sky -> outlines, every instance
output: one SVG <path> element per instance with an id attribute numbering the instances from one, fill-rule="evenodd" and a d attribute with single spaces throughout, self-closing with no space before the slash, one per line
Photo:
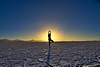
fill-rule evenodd
<path id="1" fill-rule="evenodd" d="M 31 39 L 38 40 L 42 40 L 47 41 L 48 39 L 48 31 L 51 30 L 51 38 L 55 41 L 79 41 L 100 40 L 100 1 L 98 0 L 0 0 L 0 39 L 14 39 L 31 40 Z"/>

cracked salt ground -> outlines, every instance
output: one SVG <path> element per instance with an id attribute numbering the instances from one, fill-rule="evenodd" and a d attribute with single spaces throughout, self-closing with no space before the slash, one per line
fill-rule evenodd
<path id="1" fill-rule="evenodd" d="M 11 42 L 3 43 L 5 42 L 0 42 L 0 67 L 25 67 L 42 66 L 64 66 L 77 67 L 81 66 L 80 67 L 84 66 L 83 67 L 93 66 L 94 67 L 100 67 L 100 42 L 70 42 L 62 43 L 64 42 L 60 43 L 53 43 L 51 44 L 51 48 L 48 47 L 48 43 L 40 43 L 24 42 Z"/>

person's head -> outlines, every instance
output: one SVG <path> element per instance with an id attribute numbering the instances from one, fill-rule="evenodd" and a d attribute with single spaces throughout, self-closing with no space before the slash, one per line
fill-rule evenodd
<path id="1" fill-rule="evenodd" d="M 51 32 L 50 29 L 49 32 Z"/>
<path id="2" fill-rule="evenodd" d="M 48 33 L 51 33 L 50 29 Z"/>

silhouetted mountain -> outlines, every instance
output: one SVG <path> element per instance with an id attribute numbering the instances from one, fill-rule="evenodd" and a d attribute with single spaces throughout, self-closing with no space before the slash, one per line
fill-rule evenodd
<path id="1" fill-rule="evenodd" d="M 7 39 L 0 39 L 0 42 L 9 42 L 11 40 Z"/>
<path id="2" fill-rule="evenodd" d="M 16 39 L 14 40 L 4 39 L 0 39 L 0 42 L 22 42 L 23 40 Z"/>

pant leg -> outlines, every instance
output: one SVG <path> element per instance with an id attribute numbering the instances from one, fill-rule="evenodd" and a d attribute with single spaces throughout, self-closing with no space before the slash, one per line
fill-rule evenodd
<path id="1" fill-rule="evenodd" d="M 53 40 L 50 41 L 55 42 Z"/>
<path id="2" fill-rule="evenodd" d="M 49 41 L 49 48 L 50 46 L 50 39 Z"/>

